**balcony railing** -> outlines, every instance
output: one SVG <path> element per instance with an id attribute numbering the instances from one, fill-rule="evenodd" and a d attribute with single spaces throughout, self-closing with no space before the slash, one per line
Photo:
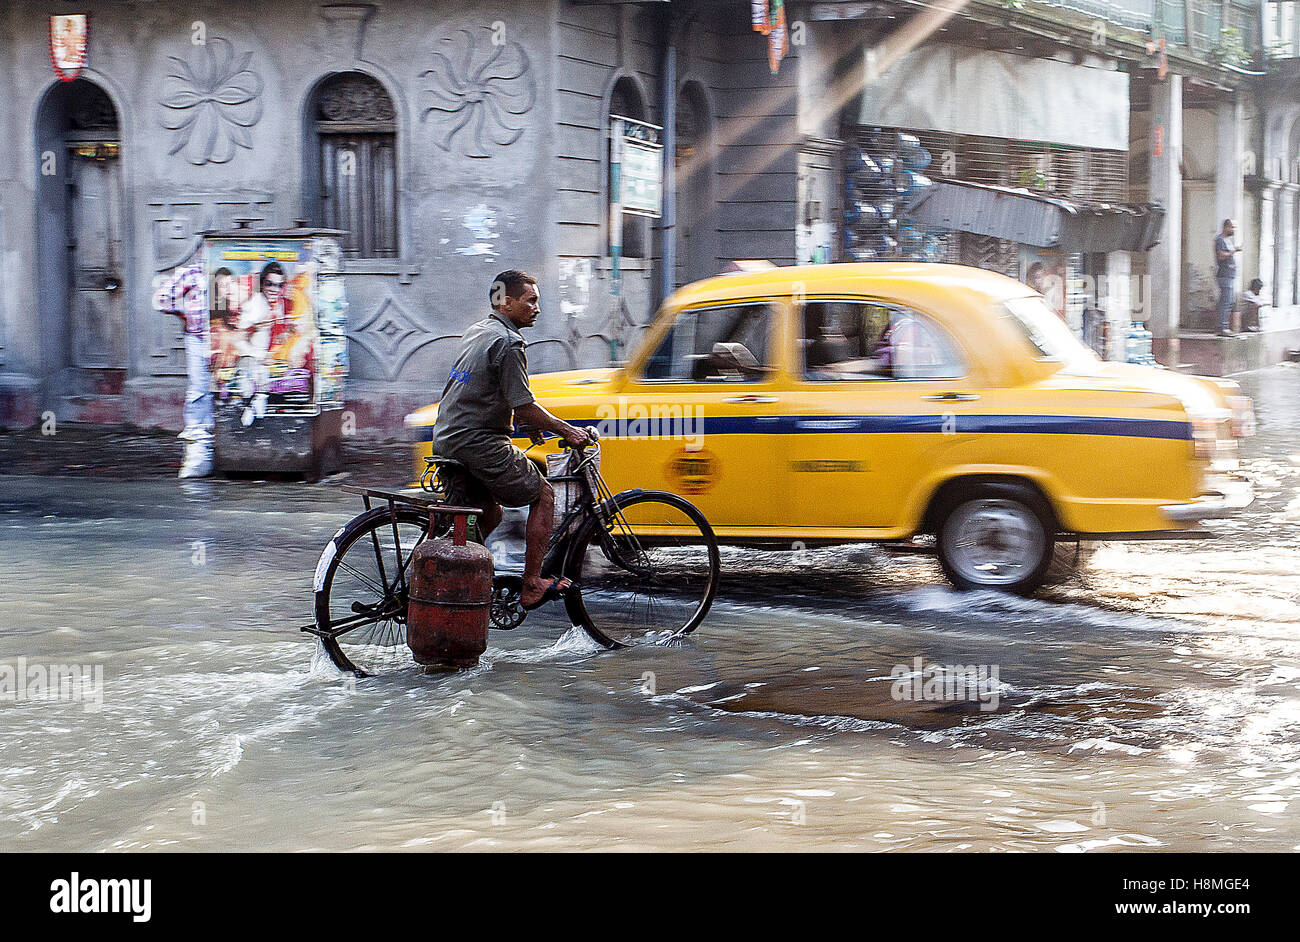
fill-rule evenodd
<path id="1" fill-rule="evenodd" d="M 1097 18 L 1109 24 L 1148 34 L 1155 39 L 1165 39 L 1169 45 L 1185 47 L 1200 56 L 1233 65 L 1240 65 L 1251 60 L 1260 45 L 1260 0 L 1118 0 L 1034 0 L 1040 5 L 1054 7 Z M 1266 0 L 1271 5 L 1295 7 L 1300 0 Z M 1293 27 L 1289 34 L 1298 43 L 1300 39 Z M 1292 15 L 1291 24 L 1298 20 Z"/>

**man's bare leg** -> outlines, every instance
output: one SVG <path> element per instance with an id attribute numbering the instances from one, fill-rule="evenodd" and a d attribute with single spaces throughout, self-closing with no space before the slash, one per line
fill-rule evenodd
<path id="1" fill-rule="evenodd" d="M 503 517 L 503 511 L 501 505 L 491 500 L 482 508 L 482 512 L 478 515 L 477 522 L 479 533 L 485 544 L 488 537 L 496 528 L 500 524 Z"/>
<path id="2" fill-rule="evenodd" d="M 554 491 L 548 482 L 543 481 L 541 492 L 537 501 L 530 505 L 526 529 L 526 551 L 521 604 L 531 605 L 540 599 L 551 582 L 541 576 L 540 571 L 554 522 Z M 572 584 L 569 579 L 562 579 L 558 587 L 561 591 Z"/>

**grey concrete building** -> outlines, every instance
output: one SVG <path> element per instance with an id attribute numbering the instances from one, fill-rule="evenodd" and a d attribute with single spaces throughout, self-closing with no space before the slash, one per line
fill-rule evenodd
<path id="1" fill-rule="evenodd" d="M 90 0 L 79 5 L 0 1 L 0 132 L 12 155 L 0 169 L 0 424 L 27 425 L 52 412 L 59 419 L 177 426 L 185 369 L 180 327 L 150 305 L 155 278 L 189 258 L 207 228 L 292 226 L 297 220 L 344 229 L 351 375 L 347 396 L 359 435 L 399 435 L 404 412 L 437 397 L 463 328 L 484 313 L 491 276 L 509 266 L 533 270 L 540 276 L 545 310 L 530 347 L 530 366 L 537 371 L 606 364 L 632 343 L 666 290 L 744 257 L 793 262 L 797 155 L 796 49 L 773 75 L 764 38 L 752 30 L 748 3 L 507 2 L 380 0 L 370 3 Z M 618 297 L 611 278 L 609 131 L 611 114 L 660 126 L 668 147 L 665 220 L 625 217 Z M 77 81 L 60 81 L 51 69 L 50 16 L 74 12 L 91 14 L 86 62 Z"/>

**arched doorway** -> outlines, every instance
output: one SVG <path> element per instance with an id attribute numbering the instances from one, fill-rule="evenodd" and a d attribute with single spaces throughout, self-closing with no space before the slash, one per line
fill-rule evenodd
<path id="1" fill-rule="evenodd" d="M 699 82 L 685 83 L 679 93 L 676 106 L 676 145 L 675 149 L 677 268 L 674 277 L 678 286 L 716 274 L 717 262 L 713 239 L 712 152 L 711 120 L 704 92 Z"/>
<path id="2" fill-rule="evenodd" d="M 629 118 L 638 121 L 647 121 L 647 111 L 640 87 L 631 77 L 623 76 L 616 81 L 611 91 L 607 128 L 612 126 L 612 120 L 616 117 Z M 628 213 L 622 217 L 621 254 L 624 259 L 638 259 L 648 257 L 650 242 L 650 226 L 647 217 Z M 606 164 L 607 170 L 608 202 L 612 204 L 614 197 L 612 190 L 612 161 L 611 140 L 606 140 Z"/>
<path id="3" fill-rule="evenodd" d="M 362 72 L 340 72 L 323 79 L 312 92 L 307 105 L 308 128 L 304 156 L 304 204 L 315 223 L 347 232 L 341 240 L 344 255 L 352 259 L 394 258 L 398 256 L 397 120 L 392 99 L 379 81 Z"/>
<path id="4" fill-rule="evenodd" d="M 53 85 L 40 104 L 36 126 L 38 151 L 37 184 L 39 301 L 43 355 L 47 369 L 71 368 L 115 373 L 119 385 L 128 365 L 125 215 L 118 112 L 104 89 L 87 79 Z"/>

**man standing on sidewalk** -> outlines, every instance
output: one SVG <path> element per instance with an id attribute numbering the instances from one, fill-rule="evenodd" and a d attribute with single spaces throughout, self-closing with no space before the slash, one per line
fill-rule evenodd
<path id="1" fill-rule="evenodd" d="M 1235 255 L 1242 249 L 1234 243 L 1235 227 L 1233 219 L 1225 219 L 1220 234 L 1215 238 L 1216 282 L 1218 292 L 1219 332 L 1221 336 L 1232 336 L 1231 315 L 1235 298 L 1235 280 L 1237 269 Z"/>

